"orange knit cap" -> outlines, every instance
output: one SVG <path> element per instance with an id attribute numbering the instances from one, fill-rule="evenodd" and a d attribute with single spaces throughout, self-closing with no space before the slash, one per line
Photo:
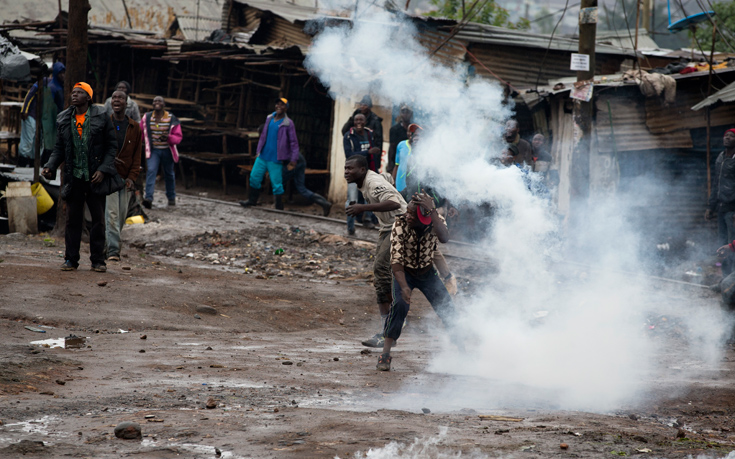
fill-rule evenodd
<path id="1" fill-rule="evenodd" d="M 87 92 L 91 99 L 93 96 L 93 91 L 90 85 L 85 82 L 79 82 L 74 85 L 74 88 L 80 88 Z"/>

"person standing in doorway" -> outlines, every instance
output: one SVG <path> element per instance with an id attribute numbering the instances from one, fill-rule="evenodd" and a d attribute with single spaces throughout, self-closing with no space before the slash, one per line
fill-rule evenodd
<path id="1" fill-rule="evenodd" d="M 735 239 L 735 224 L 733 220 L 735 216 L 735 129 L 729 129 L 724 133 L 723 142 L 725 150 L 720 153 L 716 159 L 714 172 L 712 176 L 712 185 L 708 208 L 705 213 L 705 219 L 710 220 L 715 212 L 717 213 L 718 229 L 718 246 L 728 244 Z"/>
<path id="2" fill-rule="evenodd" d="M 126 221 L 131 194 L 135 188 L 135 182 L 140 172 L 142 144 L 141 126 L 126 114 L 126 93 L 116 89 L 111 98 L 111 105 L 113 112 L 111 118 L 114 126 L 118 149 L 115 164 L 118 173 L 125 182 L 125 188 L 107 196 L 106 201 L 106 219 L 107 225 L 106 236 L 108 261 L 120 261 L 121 239 L 121 233 Z"/>
<path id="3" fill-rule="evenodd" d="M 366 127 L 366 119 L 365 115 L 361 113 L 357 113 L 354 117 L 354 126 L 350 128 L 344 135 L 343 142 L 344 149 L 347 161 L 354 156 L 361 156 L 365 158 L 368 165 L 368 169 L 376 173 L 379 168 L 380 149 L 375 146 L 372 130 Z M 358 189 L 357 184 L 348 182 L 346 207 L 356 203 L 359 204 L 364 204 L 364 198 Z M 372 212 L 365 212 L 362 217 L 363 227 L 370 229 L 375 228 Z M 347 227 L 349 235 L 355 235 L 355 223 L 356 217 L 348 214 L 347 217 Z M 376 157 L 378 166 L 376 168 Z"/>
<path id="4" fill-rule="evenodd" d="M 245 208 L 257 205 L 261 190 L 262 182 L 267 171 L 269 175 L 275 202 L 275 208 L 283 211 L 283 168 L 284 164 L 288 171 L 292 171 L 296 168 L 299 156 L 299 147 L 294 122 L 287 116 L 288 100 L 280 97 L 276 102 L 274 112 L 267 117 L 261 133 L 257 149 L 257 157 L 253 165 L 249 179 L 250 186 L 248 200 L 239 202 Z"/>
<path id="5" fill-rule="evenodd" d="M 93 92 L 89 84 L 80 81 L 74 87 L 71 93 L 71 106 L 59 114 L 56 144 L 50 158 L 42 170 L 42 175 L 51 181 L 56 175 L 56 170 L 63 161 L 63 184 L 60 192 L 61 198 L 67 202 L 67 211 L 65 233 L 66 254 L 65 261 L 61 267 L 64 272 L 78 269 L 80 257 L 79 251 L 81 242 L 84 219 L 84 207 L 86 203 L 91 215 L 92 223 L 90 231 L 90 258 L 93 271 L 106 272 L 104 248 L 105 244 L 105 196 L 92 192 L 92 185 L 100 184 L 107 174 L 111 175 L 117 173 L 114 165 L 117 146 L 112 120 L 101 106 L 91 104 Z"/>
<path id="6" fill-rule="evenodd" d="M 145 197 L 142 204 L 149 210 L 152 206 L 156 175 L 160 164 L 163 169 L 165 181 L 166 194 L 169 206 L 175 206 L 175 175 L 174 166 L 179 160 L 177 146 L 182 140 L 181 126 L 176 116 L 165 110 L 165 102 L 163 97 L 157 96 L 152 100 L 153 112 L 149 112 L 144 115 L 140 123 L 145 148 L 147 167 Z"/>

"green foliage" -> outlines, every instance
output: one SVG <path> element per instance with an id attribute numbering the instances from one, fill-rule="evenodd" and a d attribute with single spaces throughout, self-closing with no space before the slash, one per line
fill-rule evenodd
<path id="1" fill-rule="evenodd" d="M 714 18 L 719 32 L 715 38 L 715 51 L 722 52 L 735 52 L 735 19 L 735 3 L 731 0 L 713 3 Z M 710 51 L 712 47 L 712 37 L 713 29 L 711 21 L 707 20 L 697 25 L 695 37 L 704 51 Z M 726 41 L 722 39 L 723 34 L 726 38 Z M 694 12 L 686 12 L 690 14 L 694 14 Z M 691 38 L 691 31 L 689 33 Z"/>
<path id="2" fill-rule="evenodd" d="M 469 21 L 479 23 L 514 29 L 527 30 L 530 26 L 528 19 L 522 18 L 517 22 L 511 22 L 509 11 L 496 4 L 495 0 L 477 0 L 479 8 L 475 7 L 470 14 Z M 459 21 L 463 19 L 462 0 L 430 0 L 430 3 L 437 8 L 427 13 L 428 16 L 452 19 Z M 465 10 L 469 11 L 473 4 L 470 0 L 465 1 Z"/>

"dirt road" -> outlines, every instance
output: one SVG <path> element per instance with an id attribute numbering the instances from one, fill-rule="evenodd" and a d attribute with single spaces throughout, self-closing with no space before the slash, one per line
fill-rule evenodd
<path id="1" fill-rule="evenodd" d="M 488 381 L 428 372 L 427 365 L 444 340 L 431 331 L 439 322 L 424 299 L 416 300 L 391 373 L 376 372 L 377 351 L 368 352 L 359 342 L 377 332 L 378 322 L 371 281 L 372 245 L 328 235 L 335 226 L 181 197 L 176 209 L 153 208 L 154 223 L 125 228 L 123 258 L 103 274 L 91 272 L 85 253 L 79 271 L 60 272 L 64 243 L 45 236 L 0 235 L 0 457 L 150 457 L 305 458 L 358 457 L 373 449 L 372 457 L 494 457 L 594 457 L 629 456 L 678 458 L 735 456 L 735 351 L 729 347 L 720 367 L 695 380 L 665 382 L 642 404 L 606 413 L 566 412 L 547 406 L 446 406 L 441 397 L 443 386 L 462 378 L 468 387 L 484 387 Z M 32 345 L 32 341 L 66 337 L 72 334 L 86 339 L 83 348 L 67 349 Z M 122 421 L 134 421 L 142 427 L 142 440 L 117 439 L 112 431 Z M 449 259 L 454 271 L 468 282 L 477 268 L 470 262 Z M 374 239 L 377 234 L 365 231 L 357 236 Z"/>

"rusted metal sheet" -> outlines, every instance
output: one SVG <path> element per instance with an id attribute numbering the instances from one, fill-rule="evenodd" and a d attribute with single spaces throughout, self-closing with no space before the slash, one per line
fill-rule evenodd
<path id="1" fill-rule="evenodd" d="M 212 18 L 217 18 L 221 16 L 221 2 L 198 0 L 125 0 L 133 29 L 152 31 L 163 34 L 171 23 L 176 15 L 189 15 Z M 3 20 L 11 19 L 38 21 L 50 21 L 55 19 L 60 11 L 56 1 L 42 0 L 24 0 L 20 1 L 1 1 Z M 122 1 L 89 0 L 91 8 L 88 15 L 90 26 L 108 26 L 130 28 L 124 6 Z M 64 11 L 68 11 L 68 1 L 64 0 L 61 5 Z"/>
<path id="2" fill-rule="evenodd" d="M 279 48 L 286 48 L 294 45 L 307 46 L 311 45 L 311 38 L 303 32 L 303 27 L 295 24 L 275 15 L 269 22 L 269 26 L 265 38 L 266 44 Z"/>
<path id="3" fill-rule="evenodd" d="M 217 18 L 210 18 L 182 15 L 177 15 L 176 18 L 177 22 L 185 40 L 190 40 L 197 41 L 207 39 L 212 33 L 212 32 L 221 28 L 221 19 Z"/>
<path id="4" fill-rule="evenodd" d="M 702 101 L 702 95 L 697 91 L 684 91 L 677 87 L 676 101 L 672 105 L 666 106 L 656 98 L 648 98 L 645 103 L 646 115 L 645 122 L 650 131 L 657 134 L 669 133 L 679 130 L 688 130 L 696 128 L 706 127 L 707 122 L 704 110 L 693 111 L 692 107 Z M 735 123 L 735 104 L 725 104 L 710 111 L 711 126 L 731 125 Z"/>
<path id="5" fill-rule="evenodd" d="M 557 51 L 549 51 L 544 60 L 546 51 L 541 49 L 480 44 L 474 44 L 468 49 L 471 54 L 468 58 L 475 66 L 477 75 L 494 79 L 498 77 L 514 86 L 523 88 L 535 87 L 537 80 L 539 85 L 545 85 L 552 79 L 576 76 L 576 72 L 569 70 L 571 56 L 569 52 Z M 596 74 L 607 74 L 617 72 L 624 57 L 611 55 L 596 55 Z M 489 69 L 492 73 L 474 61 L 474 57 Z"/>
<path id="6" fill-rule="evenodd" d="M 599 142 L 599 148 L 600 152 L 625 151 L 652 150 L 678 148 L 692 148 L 693 144 L 689 130 L 684 130 L 658 135 L 647 128 L 646 123 L 646 110 L 643 100 L 643 95 L 637 94 L 637 88 L 625 91 L 599 95 L 596 102 L 597 114 L 595 126 Z"/>

